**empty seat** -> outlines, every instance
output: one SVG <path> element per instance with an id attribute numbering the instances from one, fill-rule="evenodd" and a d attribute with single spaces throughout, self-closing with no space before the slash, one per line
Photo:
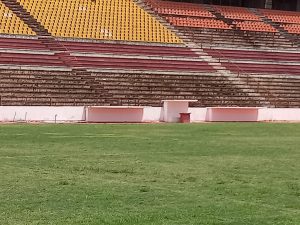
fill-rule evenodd
<path id="1" fill-rule="evenodd" d="M 300 33 L 300 24 L 285 24 L 281 25 L 286 31 L 292 34 L 296 34 L 299 35 Z"/>
<path id="2" fill-rule="evenodd" d="M 300 13 L 298 12 L 284 11 L 278 10 L 274 10 L 260 9 L 260 12 L 270 19 L 274 22 L 283 23 L 291 23 L 300 24 Z"/>
<path id="3" fill-rule="evenodd" d="M 235 20 L 247 20 L 260 21 L 261 19 L 256 15 L 249 11 L 247 8 L 237 7 L 218 6 L 214 6 L 214 7 L 218 13 L 219 12 L 226 18 L 232 19 Z"/>
<path id="4" fill-rule="evenodd" d="M 270 25 L 263 22 L 257 21 L 242 21 L 240 22 L 236 22 L 237 27 L 238 27 L 242 30 L 246 31 L 263 32 L 276 33 L 278 32 L 275 28 Z"/>
<path id="5" fill-rule="evenodd" d="M 24 35 L 35 35 L 35 32 L 30 29 L 27 24 L 26 24 L 18 17 L 7 7 L 0 1 L 0 33 L 3 34 L 12 34 L 17 35 L 15 34 Z"/>
<path id="6" fill-rule="evenodd" d="M 215 16 L 201 5 L 200 4 L 182 3 L 168 1 L 150 0 L 145 1 L 158 13 L 160 14 L 173 15 L 181 15 L 190 16 L 201 17 L 214 18 Z"/>
<path id="7" fill-rule="evenodd" d="M 181 40 L 171 31 L 137 5 L 131 0 L 90 1 L 82 0 L 75 1 L 73 0 L 53 0 L 49 1 L 39 0 L 18 0 L 23 7 L 29 12 L 54 36 L 63 37 L 84 38 L 116 40 L 139 41 L 170 43 L 181 43 Z"/>
<path id="8" fill-rule="evenodd" d="M 204 28 L 217 29 L 231 29 L 231 27 L 222 21 L 214 19 L 198 18 L 186 18 L 171 16 L 166 17 L 166 18 L 171 24 L 175 26 L 192 27 Z"/>

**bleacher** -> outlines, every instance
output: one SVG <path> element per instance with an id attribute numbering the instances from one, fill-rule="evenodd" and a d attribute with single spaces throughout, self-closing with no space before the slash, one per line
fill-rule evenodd
<path id="1" fill-rule="evenodd" d="M 270 24 L 264 23 L 260 17 L 248 9 L 237 7 L 216 6 L 202 5 L 190 3 L 176 3 L 177 10 L 175 14 L 171 9 L 174 8 L 174 3 L 170 1 L 150 0 L 146 0 L 149 6 L 174 26 L 181 32 L 193 41 L 202 45 L 211 47 L 225 45 L 232 47 L 237 45 L 241 47 L 254 48 L 282 48 L 293 47 L 289 40 L 287 40 L 273 27 Z M 184 13 L 188 9 L 193 9 L 192 14 Z M 162 6 L 164 7 L 164 11 L 157 10 Z"/>
<path id="2" fill-rule="evenodd" d="M 67 72 L 35 71 L 31 70 L 0 70 L 1 105 L 45 105 L 49 106 L 72 105 L 143 105 L 160 106 L 163 99 L 197 99 L 200 101 L 193 106 L 210 106 L 239 104 L 240 105 L 255 105 L 259 104 L 259 100 L 248 98 L 241 102 L 241 97 L 248 96 L 240 90 L 236 90 L 226 78 L 222 77 L 218 77 L 202 74 L 201 76 L 197 75 L 182 76 L 162 73 L 152 74 L 154 73 L 104 73 L 94 72 L 87 75 L 82 75 L 81 73 Z M 215 85 L 217 81 L 220 85 Z"/>
<path id="3" fill-rule="evenodd" d="M 104 95 L 99 86 L 95 87 L 95 83 L 88 77 L 82 76 L 69 71 L 56 71 L 36 70 L 0 69 L 0 105 L 5 106 L 65 106 L 88 105 L 100 105 L 104 103 L 103 97 Z"/>
<path id="4" fill-rule="evenodd" d="M 39 51 L 37 50 L 43 51 L 47 50 L 47 46 L 46 45 L 42 43 L 42 41 L 37 38 L 31 37 L 33 38 L 26 38 L 26 39 L 18 37 L 9 37 L 5 36 L 7 37 L 0 37 L 0 49 L 19 49 L 17 50 L 28 49 L 34 51 Z"/>
<path id="5" fill-rule="evenodd" d="M 35 32 L 34 32 L 29 28 L 27 24 L 18 17 L 7 7 L 0 1 L 0 34 L 5 34 L 24 35 L 35 35 Z"/>
<path id="6" fill-rule="evenodd" d="M 18 0 L 19 3 L 33 16 L 54 36 L 58 37 L 81 38 L 136 41 L 154 42 L 173 43 L 181 43 L 180 39 L 173 33 L 160 24 L 157 20 L 148 14 L 138 6 L 131 0 L 90 1 L 82 0 L 75 1 L 73 0 L 54 0 L 50 1 L 34 0 Z"/>
<path id="7" fill-rule="evenodd" d="M 300 53 L 276 52 L 272 52 L 241 50 L 215 49 L 204 49 L 204 51 L 216 58 L 219 58 L 220 62 L 227 68 L 236 72 L 243 73 L 259 73 L 263 75 L 266 74 L 296 75 L 300 76 Z"/>
<path id="8" fill-rule="evenodd" d="M 265 10 L 260 10 L 261 13 L 274 22 L 277 23 L 290 34 L 300 35 L 300 13 L 298 12 L 279 11 L 279 10 L 273 11 L 275 10 L 267 10 L 263 9 Z"/>
<path id="9" fill-rule="evenodd" d="M 246 8 L 217 6 L 154 0 L 147 0 L 138 3 L 132 0 L 91 1 L 55 0 L 50 1 L 34 0 L 12 0 L 9 5 L 1 3 L 0 56 L 0 105 L 134 105 L 161 106 L 161 100 L 195 99 L 199 101 L 192 106 L 251 106 L 300 107 L 300 52 L 298 47 L 293 43 L 275 26 L 265 21 L 264 16 L 271 19 L 292 34 L 297 33 L 290 30 L 285 26 L 298 26 L 298 16 L 292 12 L 290 16 L 278 13 L 279 17 L 271 16 L 277 12 L 265 10 L 257 12 Z M 20 7 L 28 11 L 29 15 L 20 16 Z"/>

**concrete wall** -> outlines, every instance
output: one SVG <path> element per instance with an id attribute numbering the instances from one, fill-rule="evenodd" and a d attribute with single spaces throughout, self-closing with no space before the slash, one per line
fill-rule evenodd
<path id="1" fill-rule="evenodd" d="M 0 106 L 0 122 L 25 121 L 36 121 L 53 122 L 57 121 L 58 122 L 64 122 L 71 121 L 69 122 L 85 121 L 85 114 L 84 107 L 49 107 L 39 106 L 35 107 L 17 106 L 16 107 L 12 106 Z"/>
<path id="2" fill-rule="evenodd" d="M 258 120 L 261 121 L 300 121 L 300 109 L 298 108 L 267 108 L 263 109 L 260 109 L 258 115 Z"/>
<path id="3" fill-rule="evenodd" d="M 85 107 L 26 107 L 18 106 L 14 107 L 8 106 L 0 106 L 0 122 L 36 121 L 39 122 L 55 122 L 55 118 L 57 122 L 78 122 L 86 120 L 86 114 Z M 191 122 L 218 121 L 296 121 L 300 122 L 300 108 L 262 108 L 258 109 L 256 114 L 245 113 L 240 109 L 236 111 L 234 110 L 230 114 L 228 110 L 223 113 L 211 114 L 210 110 L 206 108 L 189 108 L 188 111 L 191 115 Z M 164 109 L 161 107 L 146 107 L 143 109 L 135 109 L 105 110 L 96 110 L 90 119 L 91 122 L 156 122 L 164 120 Z"/>
<path id="4" fill-rule="evenodd" d="M 259 108 L 251 107 L 247 108 L 227 107 L 228 108 L 224 107 L 217 108 L 219 107 L 215 107 L 213 108 L 208 108 L 207 111 L 207 121 L 223 122 L 232 121 L 241 122 L 245 121 L 252 122 L 258 121 Z"/>
<path id="5" fill-rule="evenodd" d="M 142 122 L 143 120 L 143 115 L 144 113 L 142 108 L 87 108 L 86 113 L 86 118 L 87 122 L 138 122 Z"/>

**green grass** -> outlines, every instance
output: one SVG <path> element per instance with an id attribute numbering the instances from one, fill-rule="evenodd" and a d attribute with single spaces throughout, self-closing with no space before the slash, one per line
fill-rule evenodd
<path id="1" fill-rule="evenodd" d="M 132 225 L 190 225 L 199 224 L 216 225 L 220 224 L 237 225 L 296 225 L 300 224 L 300 124 L 229 123 L 193 124 L 189 125 L 175 124 L 137 125 L 0 125 L 0 225 L 19 224 L 52 224 L 73 225 L 77 224 Z"/>

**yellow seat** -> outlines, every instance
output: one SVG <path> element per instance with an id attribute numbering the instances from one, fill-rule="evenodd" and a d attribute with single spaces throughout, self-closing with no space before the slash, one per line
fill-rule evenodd
<path id="1" fill-rule="evenodd" d="M 29 28 L 27 24 L 26 24 L 19 18 L 7 7 L 0 1 L 0 33 L 4 34 L 23 35 L 35 35 L 36 33 Z"/>
<path id="2" fill-rule="evenodd" d="M 96 0 L 95 2 L 83 0 L 51 0 L 47 1 L 43 0 L 16 0 L 52 34 L 56 34 L 61 37 L 74 37 L 73 33 L 80 38 L 104 39 L 115 40 L 135 41 L 156 42 L 162 42 L 160 33 L 164 35 L 164 42 L 169 43 L 180 43 L 182 42 L 176 35 L 161 24 L 154 18 L 137 5 L 131 0 Z"/>

